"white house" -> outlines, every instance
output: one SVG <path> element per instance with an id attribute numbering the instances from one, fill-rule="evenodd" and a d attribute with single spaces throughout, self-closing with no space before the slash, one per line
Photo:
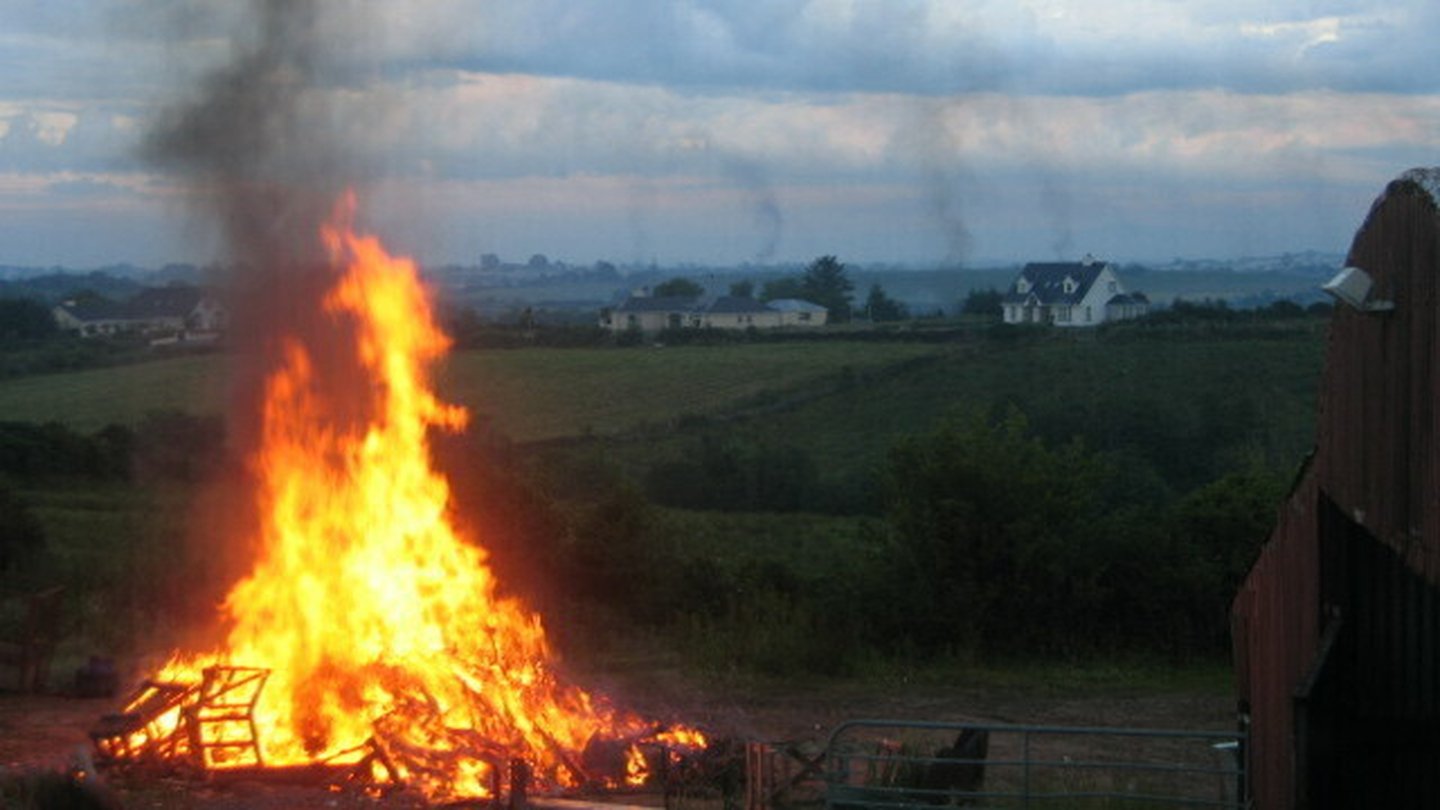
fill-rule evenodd
<path id="1" fill-rule="evenodd" d="M 1047 323 L 1063 327 L 1093 327 L 1105 322 L 1143 316 L 1148 312 L 1149 300 L 1140 292 L 1128 293 L 1111 265 L 1088 256 L 1080 262 L 1027 264 L 1019 273 L 1002 298 L 1003 318 L 1006 323 Z"/>

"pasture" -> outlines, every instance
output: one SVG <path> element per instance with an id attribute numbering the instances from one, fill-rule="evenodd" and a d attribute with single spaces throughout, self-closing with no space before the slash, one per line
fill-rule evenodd
<path id="1" fill-rule="evenodd" d="M 649 425 L 663 425 L 685 415 L 716 415 L 769 392 L 798 387 L 843 370 L 864 371 L 938 352 L 935 346 L 900 343 L 796 342 L 775 344 L 575 349 L 478 350 L 453 353 L 436 372 L 440 396 L 469 408 L 476 420 L 519 442 L 589 434 L 607 435 Z M 0 381 L 0 421 L 59 422 L 84 433 L 113 423 L 134 426 L 149 412 L 171 410 L 196 415 L 221 414 L 228 394 L 228 357 L 218 354 L 176 358 L 76 372 L 28 376 Z"/>

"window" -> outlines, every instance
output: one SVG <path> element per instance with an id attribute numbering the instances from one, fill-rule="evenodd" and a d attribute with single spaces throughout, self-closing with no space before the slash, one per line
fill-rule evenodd
<path id="1" fill-rule="evenodd" d="M 1078 286 L 1078 285 L 1071 277 L 1066 276 L 1062 283 L 1062 289 L 1065 294 L 1070 294 L 1074 293 Z"/>
<path id="2" fill-rule="evenodd" d="M 1018 294 L 1027 294 L 1031 288 L 1031 286 L 1027 279 L 1023 278 L 1018 279 L 1016 285 Z"/>
<path id="3" fill-rule="evenodd" d="M 1116 281 L 1112 280 L 1108 282 L 1107 288 L 1109 292 L 1113 293 L 1117 292 L 1117 288 L 1118 286 Z"/>
<path id="4" fill-rule="evenodd" d="M 1068 306 L 1057 306 L 1055 309 L 1055 322 L 1069 322 L 1071 317 L 1071 308 Z"/>
<path id="5" fill-rule="evenodd" d="M 1085 320 L 1087 323 L 1092 321 L 1092 306 L 1085 306 Z"/>

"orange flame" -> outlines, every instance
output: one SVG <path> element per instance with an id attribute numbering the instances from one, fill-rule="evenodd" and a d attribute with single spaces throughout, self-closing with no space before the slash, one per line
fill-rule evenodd
<path id="1" fill-rule="evenodd" d="M 430 466 L 428 431 L 463 429 L 466 411 L 440 402 L 429 388 L 427 369 L 449 346 L 436 324 L 414 262 L 388 255 L 377 239 L 351 230 L 355 199 L 347 194 L 321 238 L 340 276 L 323 301 L 324 315 L 354 332 L 354 358 L 370 377 L 373 398 L 355 421 L 357 405 L 319 384 L 316 354 L 296 338 L 284 341 L 280 363 L 267 380 L 261 444 L 251 460 L 260 482 L 261 550 L 253 571 L 230 591 L 222 609 L 233 625 L 222 652 L 172 660 L 160 677 L 195 682 L 204 667 L 217 664 L 263 667 L 272 671 L 253 712 L 264 764 L 304 763 L 333 758 L 368 744 L 381 748 L 402 779 L 433 797 L 489 796 L 496 769 L 515 757 L 527 760 L 539 787 L 572 785 L 580 778 L 574 762 L 597 730 L 619 738 L 644 736 L 644 724 L 557 680 L 540 618 L 513 600 L 499 597 L 484 549 L 461 540 L 448 518 L 449 487 Z"/>

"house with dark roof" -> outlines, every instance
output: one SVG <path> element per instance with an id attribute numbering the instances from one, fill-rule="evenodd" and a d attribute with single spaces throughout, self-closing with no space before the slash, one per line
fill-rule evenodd
<path id="1" fill-rule="evenodd" d="M 228 326 L 228 312 L 214 297 L 201 288 L 177 285 L 167 287 L 147 288 L 125 303 L 96 298 L 76 298 L 63 301 L 51 310 L 59 328 L 87 337 L 110 335 L 129 332 L 151 335 L 178 336 L 214 335 Z"/>
<path id="2" fill-rule="evenodd" d="M 615 332 L 632 331 L 653 332 L 669 328 L 759 329 L 787 326 L 818 326 L 825 324 L 828 309 L 808 302 L 789 302 L 779 307 L 780 302 L 763 302 L 755 299 L 735 296 L 703 297 L 656 297 L 643 290 L 630 295 L 618 305 L 601 311 L 600 326 Z"/>
<path id="3" fill-rule="evenodd" d="M 68 299 L 52 308 L 52 315 L 57 325 L 61 330 L 75 333 L 83 337 L 113 335 L 127 330 L 131 323 L 125 304 L 98 297 Z"/>
<path id="4" fill-rule="evenodd" d="M 1046 323 L 1064 327 L 1092 327 L 1110 321 L 1139 317 L 1149 312 L 1149 300 L 1143 293 L 1126 291 L 1112 264 L 1088 256 L 1079 262 L 1032 263 L 1025 265 L 1002 297 L 1003 318 L 1006 323 Z"/>
<path id="5" fill-rule="evenodd" d="M 699 326 L 703 328 L 735 329 L 758 328 L 771 328 L 780 326 L 782 322 L 781 313 L 763 302 L 750 298 L 731 296 L 721 296 L 698 307 L 700 318 Z"/>
<path id="6" fill-rule="evenodd" d="M 601 311 L 600 325 L 613 331 L 637 330 L 644 332 L 652 332 L 664 329 L 698 325 L 691 322 L 699 299 L 691 297 L 663 296 L 650 296 L 647 291 L 641 291 L 629 296 L 618 305 Z"/>

